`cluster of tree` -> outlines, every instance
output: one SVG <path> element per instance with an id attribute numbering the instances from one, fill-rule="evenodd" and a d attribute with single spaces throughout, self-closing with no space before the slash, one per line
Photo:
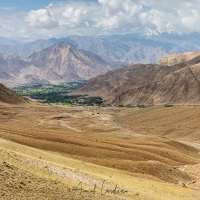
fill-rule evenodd
<path id="1" fill-rule="evenodd" d="M 58 104 L 57 103 L 63 104 L 80 105 L 89 105 L 87 106 L 102 105 L 103 103 L 103 101 L 101 97 L 93 97 L 77 95 L 76 96 L 72 96 L 64 94 L 61 92 L 52 92 L 48 93 L 40 93 L 29 96 L 33 99 L 35 99 L 39 100 L 44 103 Z"/>
<path id="2" fill-rule="evenodd" d="M 11 89 L 14 91 L 23 96 L 29 96 L 37 94 L 51 93 L 56 92 L 68 93 L 76 89 L 82 82 L 70 82 L 65 84 L 59 85 L 52 85 L 48 84 L 44 85 L 40 84 L 36 84 L 27 86 L 21 86 L 13 88 Z"/>
<path id="3" fill-rule="evenodd" d="M 80 95 L 76 96 L 71 96 L 67 94 L 73 91 L 84 82 L 82 81 L 78 81 L 80 82 L 70 82 L 65 84 L 59 85 L 44 85 L 40 84 L 25 86 L 21 86 L 13 88 L 12 90 L 23 96 L 28 96 L 32 99 L 34 99 L 38 100 L 43 103 L 55 104 L 72 105 L 86 105 L 90 106 L 99 105 L 97 106 L 103 105 L 103 101 L 101 97 L 97 97 L 81 96 Z"/>

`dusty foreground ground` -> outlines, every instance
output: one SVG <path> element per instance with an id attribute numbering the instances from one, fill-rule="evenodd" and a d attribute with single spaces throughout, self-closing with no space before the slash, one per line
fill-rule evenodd
<path id="1" fill-rule="evenodd" d="M 130 109 L 120 108 L 74 107 L 60 107 L 39 105 L 16 106 L 0 105 L 0 199 L 125 199 L 156 200 L 168 199 L 199 200 L 200 196 L 200 112 L 200 106 L 179 106 L 171 107 L 157 106 L 146 108 L 134 108 Z"/>

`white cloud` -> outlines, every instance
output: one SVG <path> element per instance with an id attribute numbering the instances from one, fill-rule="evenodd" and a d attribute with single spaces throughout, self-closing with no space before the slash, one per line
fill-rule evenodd
<path id="1" fill-rule="evenodd" d="M 48 29 L 53 28 L 57 26 L 58 26 L 58 22 L 52 17 L 47 9 L 39 9 L 41 10 L 37 10 L 35 11 L 33 10 L 28 13 L 27 17 L 25 17 L 25 22 L 27 22 L 29 26 L 37 28 L 46 28 Z"/>
<path id="2" fill-rule="evenodd" d="M 136 32 L 137 33 L 145 33 L 166 32 L 179 33 L 200 32 L 200 28 L 199 24 L 200 18 L 200 0 L 190 0 L 192 1 L 184 0 L 169 0 L 165 1 L 151 0 L 98 0 L 98 2 L 68 1 L 61 1 L 63 2 L 52 3 L 43 8 L 37 10 L 33 10 L 27 13 L 20 13 L 20 18 L 16 18 L 16 16 L 0 16 L 1 32 L 2 36 L 8 35 L 11 37 L 26 37 L 32 39 L 52 37 L 63 37 L 74 34 L 81 35 L 123 34 Z"/>
<path id="3" fill-rule="evenodd" d="M 16 7 L 1 7 L 0 6 L 1 10 L 10 11 L 16 9 Z"/>

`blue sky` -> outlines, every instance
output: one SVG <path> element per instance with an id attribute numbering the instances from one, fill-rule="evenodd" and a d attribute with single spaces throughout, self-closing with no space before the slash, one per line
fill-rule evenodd
<path id="1" fill-rule="evenodd" d="M 46 39 L 54 37 L 66 37 L 70 35 L 87 35 L 94 36 L 98 35 L 127 34 L 135 33 L 142 34 L 156 34 L 164 32 L 171 33 L 175 33 L 179 34 L 184 33 L 200 32 L 200 28 L 199 24 L 200 18 L 200 0 L 167 0 L 163 1 L 153 0 L 62 0 L 64 1 L 56 0 L 0 0 L 0 37 L 4 37 L 9 38 L 27 41 L 30 41 L 38 39 Z"/>
<path id="2" fill-rule="evenodd" d="M 12 7 L 17 9 L 19 11 L 28 11 L 34 9 L 38 9 L 49 4 L 52 1 L 46 0 L 34 0 L 36 1 L 32 0 L 0 0 L 0 3 L 1 7 L 6 8 L 10 8 L 8 7 L 12 8 Z"/>
<path id="3" fill-rule="evenodd" d="M 55 3 L 59 1 L 57 0 L 0 0 L 0 6 L 4 8 L 15 8 L 19 11 L 28 11 L 32 10 L 39 9 L 48 5 L 51 3 Z M 82 2 L 97 2 L 97 0 L 82 0 Z M 65 2 L 67 2 L 66 0 Z"/>

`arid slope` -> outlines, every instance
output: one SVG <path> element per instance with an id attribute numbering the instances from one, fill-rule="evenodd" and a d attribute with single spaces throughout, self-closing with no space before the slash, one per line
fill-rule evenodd
<path id="1" fill-rule="evenodd" d="M 200 180 L 198 173 L 200 160 L 199 145 L 200 138 L 198 133 L 200 129 L 198 121 L 200 114 L 200 106 L 178 106 L 172 107 L 156 106 L 145 108 L 137 108 L 129 109 L 113 107 L 107 107 L 103 108 L 95 107 L 70 107 L 29 104 L 25 106 L 9 105 L 0 105 L 0 134 L 1 182 L 5 183 L 2 187 L 6 196 L 2 199 L 10 198 L 14 191 L 20 191 L 20 195 L 26 193 L 25 200 L 27 196 L 36 195 L 52 199 L 62 194 L 71 196 L 71 192 L 64 189 L 65 185 L 71 188 L 81 182 L 86 187 L 92 188 L 97 184 L 99 193 L 92 194 L 92 199 L 112 199 L 114 196 L 101 196 L 101 185 L 104 180 L 106 181 L 105 188 L 115 188 L 117 183 L 120 188 L 130 191 L 126 194 L 114 195 L 115 198 L 157 200 L 165 200 L 170 199 L 179 200 L 188 199 L 192 196 L 193 200 L 198 200 L 199 196 Z M 32 195 L 30 188 L 34 188 L 37 192 Z M 43 196 L 41 188 L 45 186 L 45 193 Z M 84 194 L 83 199 L 88 199 L 88 194 Z M 62 195 L 59 199 L 66 199 Z M 18 178 L 13 175 L 18 173 Z M 14 185 L 18 187 L 13 190 Z M 58 180 L 57 184 L 54 180 Z M 53 191 L 57 191 L 55 195 Z"/>
<path id="2" fill-rule="evenodd" d="M 89 80 L 78 89 L 75 93 L 84 94 L 88 94 L 94 96 L 100 96 L 104 98 L 108 102 L 114 104 L 200 104 L 200 59 L 199 52 L 192 53 L 186 53 L 172 56 L 165 58 L 158 63 L 160 64 L 148 65 L 134 65 L 129 67 L 125 67 L 121 69 L 120 74 L 118 69 L 111 72 L 105 74 Z M 132 69 L 140 73 L 131 74 L 127 78 L 127 73 Z"/>
<path id="3" fill-rule="evenodd" d="M 77 159 L 104 166 L 114 168 L 149 177 L 153 179 L 165 181 L 177 184 L 180 180 L 186 182 L 190 181 L 193 178 L 182 172 L 175 167 L 189 164 L 195 164 L 199 163 L 199 156 L 198 151 L 199 150 L 174 140 L 183 139 L 180 134 L 171 138 L 164 137 L 158 133 L 154 132 L 147 136 L 136 128 L 140 126 L 142 131 L 145 126 L 139 125 L 132 128 L 122 122 L 120 116 L 123 119 L 133 113 L 130 109 L 109 108 L 105 109 L 91 108 L 77 108 L 52 107 L 45 106 L 41 107 L 29 107 L 24 108 L 16 107 L 12 109 L 1 107 L 1 116 L 0 114 L 1 123 L 0 127 L 1 133 L 1 137 L 26 145 L 41 149 L 60 152 L 71 156 Z M 4 114 L 8 109 L 10 113 Z M 174 135 L 172 130 L 171 135 Z M 120 121 L 117 120 L 119 117 Z"/>
<path id="4" fill-rule="evenodd" d="M 27 103 L 28 101 L 29 100 L 15 93 L 4 86 L 5 85 L 0 84 L 0 104 L 3 103 L 15 104 L 22 103 Z"/>
<path id="5" fill-rule="evenodd" d="M 118 170 L 84 162 L 71 158 L 67 155 L 63 155 L 53 152 L 49 152 L 29 147 L 1 139 L 0 144 L 0 196 L 1 200 L 12 199 L 20 200 L 35 199 L 48 199 L 52 200 L 56 199 L 65 200 L 67 199 L 72 200 L 84 199 L 103 200 L 123 199 L 130 200 L 186 200 L 190 199 L 195 200 L 199 200 L 199 192 L 188 188 L 150 180 L 140 177 L 136 177 L 131 174 L 124 171 Z"/>
<path id="6" fill-rule="evenodd" d="M 181 63 L 184 63 L 194 59 L 195 58 L 200 56 L 200 52 L 188 52 L 184 53 L 176 54 L 164 57 L 164 58 L 157 62 L 157 64 L 166 65 L 173 65 Z"/>
<path id="7" fill-rule="evenodd" d="M 106 72 L 110 70 L 115 69 L 123 65 L 121 62 L 114 61 L 107 59 L 101 57 L 90 52 L 85 51 L 78 49 L 67 43 L 63 42 L 49 47 L 26 58 L 21 58 L 14 55 L 8 54 L 4 54 L 0 53 L 0 82 L 8 86 L 12 86 L 26 84 L 49 84 L 47 83 L 56 84 L 63 83 L 71 81 L 84 80 L 98 75 Z"/>

